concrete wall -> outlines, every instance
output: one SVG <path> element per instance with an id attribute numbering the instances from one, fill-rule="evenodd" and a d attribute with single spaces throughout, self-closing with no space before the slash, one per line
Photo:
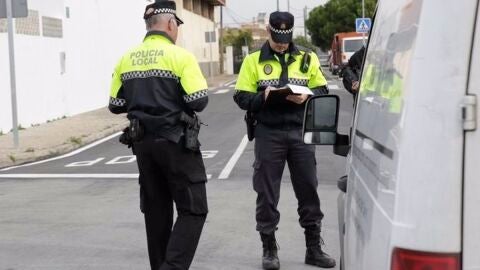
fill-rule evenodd
<path id="1" fill-rule="evenodd" d="M 177 43 L 181 46 L 194 53 L 198 60 L 205 76 L 210 76 L 209 69 L 209 62 L 215 62 L 212 66 L 216 66 L 213 70 L 213 75 L 219 74 L 219 45 L 218 41 L 219 37 L 218 29 L 215 28 L 215 22 L 182 8 L 179 13 L 180 18 L 186 23 L 180 27 L 180 34 Z M 210 32 L 215 30 L 216 34 L 216 43 L 206 43 L 205 36 L 205 32 Z M 176 1 L 177 6 L 183 6 L 183 1 Z"/>
<path id="2" fill-rule="evenodd" d="M 99 108 L 107 105 L 112 71 L 120 56 L 128 49 L 142 42 L 146 32 L 142 17 L 147 0 L 123 1 L 121 6 L 117 0 L 28 0 L 28 6 L 38 17 L 39 33 L 35 35 L 15 34 L 14 40 L 15 45 L 18 117 L 19 123 L 23 128 L 65 116 L 69 116 Z M 185 47 L 194 53 L 208 77 L 208 64 L 210 57 L 210 47 L 206 45 L 204 31 L 213 28 L 213 22 L 193 13 L 180 11 L 179 14 L 186 23 L 181 28 L 177 44 Z M 2 24 L 5 25 L 5 20 L 0 20 L 0 130 L 5 133 L 11 129 L 12 124 L 7 32 L 2 32 Z M 62 20 L 62 37 L 45 37 L 42 28 L 43 16 Z M 214 61 L 218 62 L 218 42 L 212 48 Z M 61 59 L 64 54 L 65 59 L 63 68 Z M 177 5 L 181 10 L 181 1 L 177 1 Z M 13 24 L 18 24 L 17 18 Z"/>
<path id="3" fill-rule="evenodd" d="M 220 67 L 219 62 L 202 62 L 204 63 L 199 63 L 200 65 L 200 67 L 205 77 L 220 75 Z"/>

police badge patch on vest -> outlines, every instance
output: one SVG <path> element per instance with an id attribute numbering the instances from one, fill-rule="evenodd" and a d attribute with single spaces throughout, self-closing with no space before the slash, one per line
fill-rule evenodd
<path id="1" fill-rule="evenodd" d="M 264 72 L 266 75 L 270 75 L 272 73 L 273 69 L 271 65 L 269 64 L 268 64 L 264 66 Z"/>

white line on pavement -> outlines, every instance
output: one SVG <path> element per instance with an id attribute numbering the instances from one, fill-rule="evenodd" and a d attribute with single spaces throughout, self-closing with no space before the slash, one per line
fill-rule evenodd
<path id="1" fill-rule="evenodd" d="M 230 91 L 230 89 L 222 89 L 217 91 L 213 94 L 222 94 L 226 93 Z"/>
<path id="2" fill-rule="evenodd" d="M 93 178 L 110 179 L 114 178 L 129 179 L 138 179 L 139 174 L 0 174 L 0 178 L 31 179 L 47 179 L 70 178 Z M 212 174 L 208 174 L 206 179 L 211 179 Z"/>
<path id="3" fill-rule="evenodd" d="M 102 143 L 120 135 L 123 132 L 119 132 L 94 142 L 88 145 L 71 152 L 66 154 L 48 159 L 35 162 L 17 166 L 5 168 L 0 170 L 1 171 L 6 171 L 17 168 L 35 165 L 44 163 L 64 158 L 73 156 L 84 151 L 94 147 Z"/>
<path id="4" fill-rule="evenodd" d="M 138 178 L 139 174 L 1 174 L 0 178 L 13 178 L 34 179 L 58 178 Z"/>
<path id="5" fill-rule="evenodd" d="M 225 167 L 220 174 L 218 178 L 219 179 L 227 179 L 246 147 L 248 143 L 248 139 L 247 135 L 245 135 L 242 140 L 240 144 L 233 155 L 232 156 Z"/>
<path id="6" fill-rule="evenodd" d="M 223 86 L 227 86 L 231 85 L 235 83 L 237 79 L 234 79 L 230 81 L 225 83 Z"/>
<path id="7" fill-rule="evenodd" d="M 332 85 L 328 85 L 328 88 L 331 90 L 338 90 L 341 88 L 337 85 L 333 84 Z"/>

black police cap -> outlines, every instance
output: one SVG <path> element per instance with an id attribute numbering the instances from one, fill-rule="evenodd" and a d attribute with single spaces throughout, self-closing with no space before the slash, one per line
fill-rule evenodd
<path id="1" fill-rule="evenodd" d="M 271 36 L 274 42 L 281 43 L 290 43 L 292 40 L 293 34 L 294 20 L 294 16 L 288 12 L 283 12 L 277 11 L 270 14 L 269 25 Z"/>
<path id="2" fill-rule="evenodd" d="M 176 4 L 174 1 L 162 0 L 156 0 L 155 2 L 146 6 L 144 14 L 144 19 L 147 19 L 154 15 L 161 14 L 170 14 L 174 15 L 178 25 L 180 25 L 184 23 L 181 19 L 177 17 L 176 12 Z"/>

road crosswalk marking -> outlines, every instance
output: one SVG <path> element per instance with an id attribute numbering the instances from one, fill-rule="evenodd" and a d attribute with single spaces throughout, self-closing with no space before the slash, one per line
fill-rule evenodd
<path id="1" fill-rule="evenodd" d="M 217 91 L 213 94 L 222 94 L 226 93 L 230 91 L 230 89 L 222 89 Z"/>
<path id="2" fill-rule="evenodd" d="M 4 174 L 0 175 L 0 178 L 15 179 L 73 179 L 71 178 L 80 179 L 116 179 L 114 178 L 123 179 L 138 179 L 139 174 L 106 174 L 98 173 L 100 174 Z M 207 179 L 211 179 L 212 175 L 207 173 Z"/>

